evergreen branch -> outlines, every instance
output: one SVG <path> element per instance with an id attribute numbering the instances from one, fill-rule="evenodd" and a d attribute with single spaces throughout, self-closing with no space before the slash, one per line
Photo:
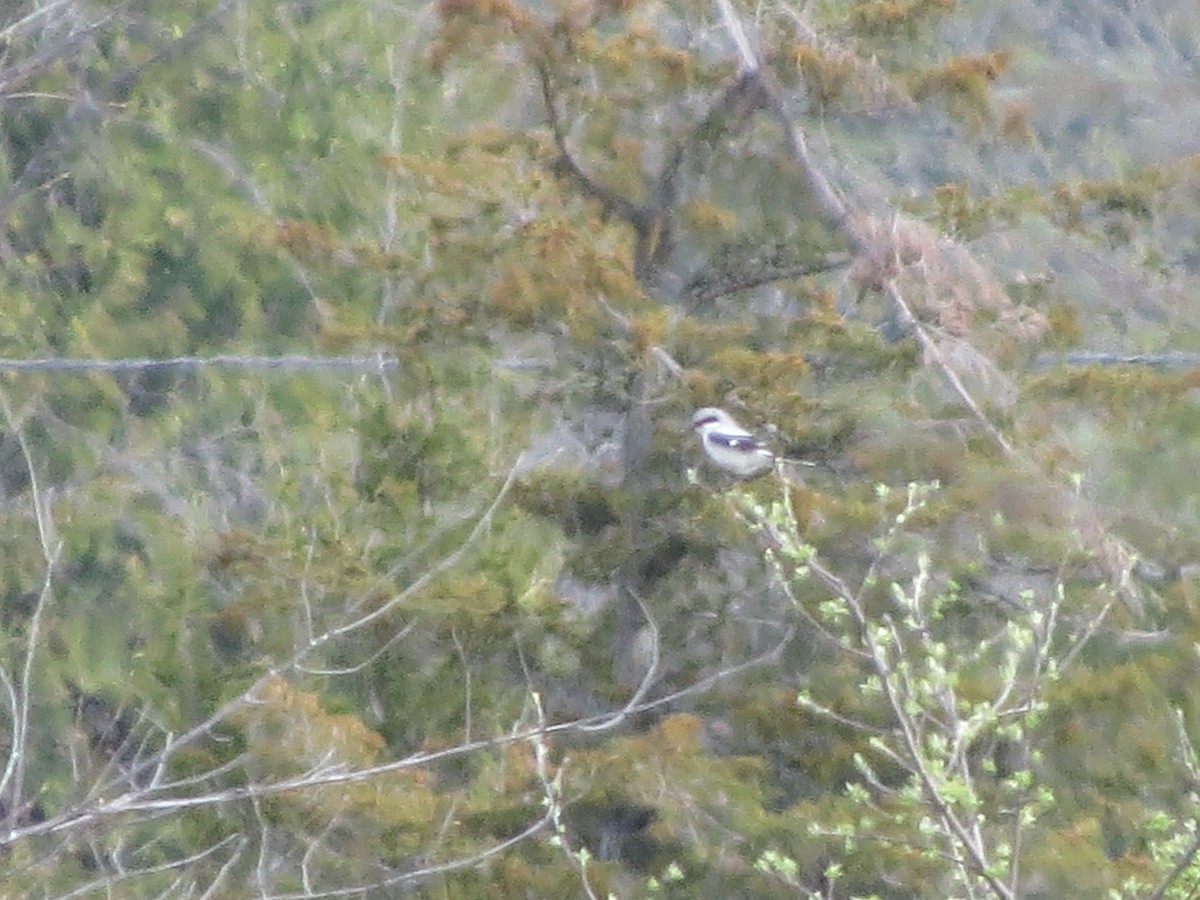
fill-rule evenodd
<path id="1" fill-rule="evenodd" d="M 315 771 L 269 786 L 251 786 L 187 797 L 164 796 L 167 792 L 185 787 L 189 779 L 163 783 L 156 780 L 144 788 L 134 788 L 115 799 L 110 792 L 118 789 L 115 784 L 98 785 L 90 800 L 58 816 L 24 827 L 10 821 L 7 834 L 0 834 L 0 847 L 30 836 L 82 827 L 103 816 L 134 813 L 153 814 L 236 800 L 246 800 L 278 793 L 277 786 L 286 782 L 292 788 L 351 782 L 407 767 L 424 765 L 442 755 L 419 753 L 402 760 L 400 765 L 390 764 L 356 771 L 336 770 Z M 310 653 L 336 639 L 360 629 L 386 615 L 406 598 L 425 586 L 436 576 L 457 563 L 490 527 L 495 515 L 515 482 L 522 461 L 518 457 L 490 506 L 482 514 L 470 533 L 458 547 L 432 566 L 404 589 L 370 612 L 310 639 L 291 659 L 267 670 L 246 689 L 156 753 L 138 762 L 122 774 L 124 782 L 132 785 L 138 776 L 155 769 L 160 771 L 181 749 L 190 746 L 238 710 L 257 702 L 258 695 L 271 680 L 299 667 Z M 455 755 L 528 738 L 523 735 L 504 741 L 471 741 L 454 748 Z M 215 774 L 215 769 L 204 774 L 205 780 Z"/>
<path id="2" fill-rule="evenodd" d="M 60 62 L 78 56 L 81 45 L 115 17 L 110 13 L 101 16 L 97 19 L 74 29 L 56 42 L 46 41 L 26 60 L 10 67 L 0 78 L 0 95 L 9 98 L 13 97 L 17 89 Z M 74 3 L 74 0 L 58 0 L 35 10 L 0 30 L 0 40 L 6 47 L 38 26 L 47 26 L 45 20 L 61 7 Z M 59 24 L 58 19 L 50 19 L 50 26 Z"/>
<path id="3" fill-rule="evenodd" d="M 354 769 L 342 768 L 317 770 L 276 781 L 245 785 L 184 796 L 167 794 L 183 787 L 208 784 L 214 776 L 232 771 L 245 757 L 196 775 L 133 790 L 117 797 L 98 790 L 90 801 L 57 816 L 0 832 L 0 848 L 34 837 L 83 829 L 99 821 L 140 815 L 149 818 L 184 810 L 273 796 L 326 786 L 360 784 L 391 773 L 425 767 L 443 761 L 554 735 L 581 731 L 581 727 L 609 722 L 614 713 L 606 712 L 570 721 L 529 728 L 498 737 L 473 740 L 440 750 L 416 752 L 397 760 Z M 705 692 L 715 684 L 766 664 L 777 663 L 797 633 L 797 627 L 793 622 L 775 644 L 757 656 L 725 668 L 676 691 L 619 711 L 620 716 L 675 706 L 681 699 Z M 289 668 L 289 663 L 267 671 L 251 687 L 183 735 L 157 756 L 164 758 L 185 745 L 189 745 L 235 711 L 253 701 L 253 697 L 263 685 Z M 528 829 L 485 854 L 490 855 L 527 838 L 553 821 L 549 812 Z M 457 861 L 400 876 L 404 880 L 460 868 Z M 138 772 L 157 762 L 153 759 L 138 765 Z M 339 895 L 327 892 L 318 896 Z"/>
<path id="4" fill-rule="evenodd" d="M 236 4 L 236 0 L 223 0 L 213 11 L 165 46 L 161 47 L 140 63 L 130 66 L 120 73 L 102 90 L 97 90 L 98 98 L 86 89 L 82 90 L 74 107 L 61 119 L 19 172 L 15 174 L 0 199 L 0 222 L 6 221 L 18 199 L 39 182 L 51 176 L 55 166 L 83 126 L 102 121 L 101 109 L 106 105 L 124 102 L 133 88 L 141 81 L 150 69 L 193 46 L 225 17 Z M 89 36 L 111 20 L 102 19 L 94 25 L 79 33 L 80 37 Z M 5 86 L 10 89 L 15 82 L 10 77 Z"/>
<path id="5" fill-rule="evenodd" d="M 792 120 L 778 84 L 753 51 L 744 26 L 728 0 L 717 0 L 717 6 L 724 24 L 737 50 L 739 69 L 744 76 L 759 79 L 765 94 L 764 106 L 783 132 L 789 153 L 802 169 L 818 202 L 835 229 L 847 239 L 853 252 L 866 258 L 871 255 L 872 233 L 813 160 L 802 131 Z M 1039 469 L 1020 448 L 1016 447 L 986 413 L 943 352 L 934 332 L 920 323 L 902 292 L 897 279 L 903 260 L 898 246 L 885 248 L 894 258 L 886 260 L 876 285 L 889 298 L 898 320 L 910 328 L 922 349 L 926 362 L 936 368 L 987 435 L 1010 461 L 1031 472 Z M 1050 488 L 1063 498 L 1063 508 L 1072 511 L 1081 523 L 1080 536 L 1089 551 L 1094 553 L 1131 613 L 1139 619 L 1144 615 L 1140 586 L 1131 579 L 1140 557 L 1132 546 L 1099 524 L 1099 517 L 1091 504 L 1059 486 L 1053 484 Z"/>
<path id="6" fill-rule="evenodd" d="M 844 266 L 851 261 L 850 255 L 845 253 L 831 253 L 821 260 L 805 263 L 776 256 L 768 258 L 756 257 L 733 260 L 722 265 L 715 265 L 694 277 L 683 290 L 686 306 L 692 309 L 707 305 L 722 297 L 741 291 L 780 281 L 795 280 Z"/>
<path id="7" fill-rule="evenodd" d="M 637 227 L 643 210 L 631 201 L 594 180 L 580 167 L 571 154 L 566 142 L 565 130 L 555 104 L 555 96 L 550 73 L 544 64 L 538 63 L 537 70 L 547 118 L 558 154 L 553 168 L 567 176 L 586 196 L 599 202 L 605 211 Z"/>
<path id="8" fill-rule="evenodd" d="M 679 181 L 684 162 L 693 147 L 716 146 L 724 135 L 742 128 L 758 110 L 763 108 L 770 95 L 755 72 L 743 72 L 730 84 L 698 123 L 683 137 L 672 142 L 664 164 L 657 174 L 646 173 L 651 200 L 643 204 L 638 204 L 595 180 L 577 163 L 567 146 L 565 129 L 555 101 L 556 94 L 549 68 L 543 60 L 534 63 L 538 75 L 543 102 L 557 153 L 553 166 L 555 171 L 566 176 L 582 193 L 600 203 L 606 214 L 613 215 L 632 226 L 636 236 L 634 270 L 639 279 L 649 278 L 668 257 L 673 247 L 673 227 L 679 204 Z"/>

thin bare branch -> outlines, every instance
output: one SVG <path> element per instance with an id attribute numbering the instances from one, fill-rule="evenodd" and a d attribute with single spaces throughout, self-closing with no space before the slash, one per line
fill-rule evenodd
<path id="1" fill-rule="evenodd" d="M 639 707 L 657 677 L 660 663 L 661 640 L 658 624 L 649 607 L 638 593 L 630 586 L 623 587 L 637 603 L 650 629 L 651 641 L 651 661 L 638 687 L 623 708 L 615 713 L 608 719 L 597 724 L 579 725 L 579 731 L 592 733 L 610 730 L 625 722 L 630 714 Z"/>
<path id="2" fill-rule="evenodd" d="M 57 895 L 55 900 L 65 900 L 106 892 L 111 895 L 113 886 L 164 872 L 175 871 L 209 857 L 231 844 L 236 844 L 228 860 L 222 865 L 214 884 L 218 884 L 228 872 L 230 866 L 238 860 L 247 843 L 247 838 L 238 834 L 230 834 L 215 844 L 202 850 L 183 858 L 175 859 L 153 866 L 123 871 L 112 872 L 104 877 L 80 886 L 67 894 Z"/>
<path id="3" fill-rule="evenodd" d="M 223 355 L 208 357 L 190 357 L 95 360 L 55 358 L 30 360 L 0 359 L 0 371 L 18 371 L 103 372 L 158 370 L 162 369 L 201 370 L 208 368 L 226 368 L 256 370 L 348 370 L 383 373 L 396 370 L 399 365 L 398 358 L 380 353 L 373 356 L 329 357 L 288 356 L 276 357 Z"/>
<path id="4" fill-rule="evenodd" d="M 1034 369 L 1045 369 L 1060 366 L 1137 366 L 1175 370 L 1185 370 L 1200 369 L 1200 354 L 1187 352 L 1176 352 L 1157 354 L 1122 354 L 1093 351 L 1078 351 L 1067 353 L 1048 353 L 1040 354 L 1031 362 Z"/>
<path id="5" fill-rule="evenodd" d="M 17 688 L 18 707 L 13 727 L 11 746 L 4 771 L 0 778 L 0 796 L 8 802 L 10 828 L 14 826 L 22 811 L 25 769 L 29 756 L 29 716 L 34 678 L 34 661 L 41 643 L 41 621 L 52 594 L 53 580 L 62 551 L 62 543 L 55 535 L 46 496 L 42 494 L 35 464 L 22 427 L 14 413 L 6 392 L 0 390 L 0 404 L 9 430 L 16 435 L 23 456 L 30 485 L 31 500 L 43 558 L 44 569 L 42 586 L 30 621 L 26 638 L 26 653 L 20 682 Z"/>

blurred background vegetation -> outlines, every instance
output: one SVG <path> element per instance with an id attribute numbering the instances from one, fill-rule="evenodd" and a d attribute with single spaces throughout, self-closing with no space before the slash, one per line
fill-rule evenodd
<path id="1" fill-rule="evenodd" d="M 1195 888 L 1200 583 L 1196 275 L 1200 262 L 1200 7 L 1185 1 L 812 0 L 807 3 L 443 0 L 437 3 L 59 0 L 0 8 L 0 845 L 0 881 L 12 896 L 907 897 L 1193 896 Z M 692 409 L 725 406 L 799 467 L 740 486 L 705 466 L 689 427 Z"/>

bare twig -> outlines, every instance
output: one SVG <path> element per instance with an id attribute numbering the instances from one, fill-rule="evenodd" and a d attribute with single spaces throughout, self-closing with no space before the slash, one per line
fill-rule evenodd
<path id="1" fill-rule="evenodd" d="M 605 720 L 595 724 L 579 724 L 579 730 L 587 733 L 601 732 L 613 729 L 626 720 L 633 710 L 637 710 L 657 677 L 660 661 L 661 642 L 658 624 L 649 607 L 641 596 L 630 586 L 623 587 L 637 603 L 650 629 L 651 644 L 651 661 L 641 681 L 625 706 Z"/>
<path id="2" fill-rule="evenodd" d="M 67 900 L 73 898 L 105 893 L 112 895 L 114 886 L 136 879 L 164 872 L 177 871 L 188 865 L 206 859 L 231 844 L 235 845 L 229 857 L 221 867 L 209 890 L 200 896 L 212 896 L 212 889 L 219 885 L 229 873 L 230 867 L 238 861 L 248 841 L 244 836 L 237 834 L 230 834 L 213 845 L 186 857 L 147 867 L 123 871 L 116 871 L 96 880 L 83 885 L 68 893 L 56 896 L 56 900 Z"/>
<path id="3" fill-rule="evenodd" d="M 16 435 L 25 463 L 30 482 L 31 500 L 42 553 L 44 568 L 42 585 L 29 625 L 26 640 L 26 653 L 21 678 L 16 690 L 18 703 L 8 759 L 0 779 L 0 797 L 8 802 L 10 829 L 14 826 L 22 810 L 25 768 L 29 755 L 29 715 L 34 678 L 33 666 L 40 643 L 41 620 L 51 597 L 53 580 L 62 549 L 62 542 L 54 534 L 47 498 L 41 491 L 35 464 L 20 423 L 14 413 L 6 392 L 0 390 L 0 404 L 9 430 Z"/>
<path id="4" fill-rule="evenodd" d="M 0 371 L 18 371 L 100 372 L 156 370 L 160 369 L 201 370 L 208 368 L 262 369 L 295 371 L 312 370 L 347 370 L 375 372 L 395 371 L 398 367 L 398 358 L 380 353 L 373 356 L 329 357 L 286 356 L 279 357 L 218 355 L 210 357 L 178 357 L 158 359 L 147 358 L 98 360 L 53 358 L 25 360 L 0 358 Z"/>
<path id="5" fill-rule="evenodd" d="M 1077 351 L 1068 353 L 1052 353 L 1040 354 L 1032 361 L 1032 366 L 1037 369 L 1044 369 L 1059 366 L 1137 366 L 1176 370 L 1200 369 L 1200 354 L 1185 352 L 1174 352 L 1158 354 L 1121 354 L 1092 351 Z"/>

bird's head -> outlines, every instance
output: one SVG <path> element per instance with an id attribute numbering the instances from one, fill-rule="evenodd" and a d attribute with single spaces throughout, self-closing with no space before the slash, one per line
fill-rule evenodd
<path id="1" fill-rule="evenodd" d="M 692 425 L 694 429 L 698 429 L 704 426 L 716 424 L 726 426 L 732 422 L 731 417 L 721 409 L 710 407 L 704 407 L 696 410 L 692 418 Z"/>

